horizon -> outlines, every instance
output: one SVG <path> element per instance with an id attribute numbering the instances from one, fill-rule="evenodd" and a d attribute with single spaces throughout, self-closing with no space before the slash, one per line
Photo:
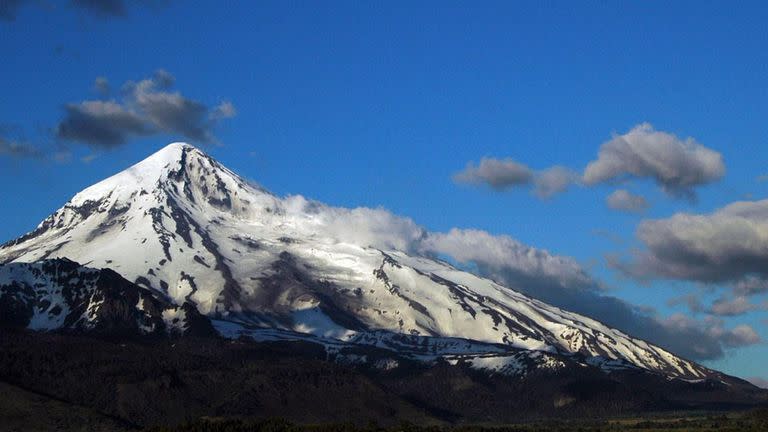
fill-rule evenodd
<path id="1" fill-rule="evenodd" d="M 768 38 L 768 9 L 756 2 L 733 8 L 709 4 L 692 9 L 680 4 L 571 5 L 564 2 L 551 6 L 492 3 L 467 9 L 455 3 L 412 6 L 339 3 L 332 5 L 240 4 L 229 9 L 201 1 L 195 9 L 170 0 L 154 8 L 138 2 L 107 2 L 121 7 L 103 10 L 75 2 L 44 7 L 34 1 L 0 4 L 0 50 L 9 58 L 0 109 L 0 194 L 7 202 L 0 244 L 28 232 L 76 193 L 140 161 L 168 143 L 186 140 L 245 178 L 281 196 L 300 195 L 336 207 L 381 209 L 412 220 L 430 234 L 464 230 L 443 254 L 453 264 L 522 289 L 525 294 L 593 318 L 708 366 L 768 387 L 764 366 L 768 361 L 768 264 L 767 125 L 768 55 L 760 48 Z M 534 269 L 521 261 L 521 253 L 552 254 Z M 195 30 L 184 33 L 166 30 L 171 25 Z"/>

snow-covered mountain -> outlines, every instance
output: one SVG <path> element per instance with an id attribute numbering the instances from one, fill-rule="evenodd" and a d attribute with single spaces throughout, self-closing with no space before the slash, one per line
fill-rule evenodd
<path id="1" fill-rule="evenodd" d="M 210 318 L 219 332 L 228 337 L 248 335 L 257 339 L 314 339 L 331 348 L 341 346 L 372 346 L 423 357 L 438 356 L 469 359 L 476 367 L 505 371 L 520 363 L 521 355 L 556 368 L 558 357 L 569 356 L 606 369 L 632 367 L 686 379 L 703 379 L 714 372 L 594 320 L 552 306 L 423 254 L 399 249 L 397 242 L 386 240 L 387 232 L 377 232 L 377 211 L 337 209 L 299 197 L 280 198 L 241 178 L 195 147 L 175 142 L 126 170 L 80 192 L 33 231 L 0 247 L 1 280 L 0 297 L 12 294 L 9 266 L 65 257 L 91 269 L 111 269 L 149 294 L 164 312 L 149 317 L 139 314 L 132 318 L 162 324 L 162 315 L 184 306 Z M 86 323 L 100 309 L 99 302 L 90 301 L 78 317 L 65 319 L 51 314 L 52 304 L 63 301 L 46 278 L 25 285 L 25 289 L 41 291 L 29 326 L 33 328 L 52 328 L 74 322 Z M 361 234 L 356 225 L 364 218 L 366 229 Z"/>

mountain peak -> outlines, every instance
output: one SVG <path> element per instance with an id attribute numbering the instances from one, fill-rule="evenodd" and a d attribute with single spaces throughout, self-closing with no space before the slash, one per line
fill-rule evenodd
<path id="1" fill-rule="evenodd" d="M 212 161 L 205 153 L 190 144 L 182 142 L 175 142 L 167 145 L 144 159 L 121 172 L 108 178 L 85 189 L 73 197 L 70 203 L 74 205 L 81 205 L 86 202 L 98 200 L 107 195 L 111 195 L 116 198 L 124 197 L 138 191 L 144 191 L 148 192 L 156 188 L 160 182 L 168 177 L 169 173 L 177 171 L 186 163 L 187 155 L 193 152 L 206 159 Z"/>
<path id="2" fill-rule="evenodd" d="M 175 170 L 183 163 L 187 154 L 194 152 L 204 157 L 209 158 L 205 153 L 196 147 L 184 142 L 174 142 L 165 146 L 136 164 L 124 171 L 130 171 L 153 175 Z"/>
<path id="3" fill-rule="evenodd" d="M 199 149 L 185 142 L 174 142 L 165 146 L 142 161 L 152 160 L 156 159 L 166 161 L 179 161 L 184 151 L 195 150 L 200 151 Z"/>
<path id="4" fill-rule="evenodd" d="M 197 149 L 197 147 L 185 142 L 173 142 L 168 144 L 160 150 L 159 151 L 159 152 L 174 148 L 189 149 Z"/>
<path id="5" fill-rule="evenodd" d="M 206 157 L 210 157 L 202 150 L 195 146 L 185 142 L 172 142 L 163 147 L 144 159 L 141 163 L 150 160 L 157 160 L 169 162 L 175 162 L 180 160 L 185 153 L 191 152 L 195 152 Z"/>

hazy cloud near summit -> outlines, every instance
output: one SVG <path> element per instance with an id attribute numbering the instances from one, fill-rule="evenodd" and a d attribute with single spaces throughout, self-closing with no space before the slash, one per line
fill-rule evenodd
<path id="1" fill-rule="evenodd" d="M 236 115 L 235 107 L 227 101 L 211 107 L 171 90 L 175 82 L 173 75 L 163 70 L 158 70 L 152 77 L 136 82 L 130 81 L 124 84 L 120 99 L 100 100 L 86 100 L 81 102 L 66 104 L 64 117 L 55 128 L 56 137 L 62 140 L 86 144 L 94 148 L 107 149 L 122 145 L 132 138 L 166 133 L 175 135 L 197 143 L 212 143 L 217 141 L 213 131 L 221 121 Z M 94 84 L 97 91 L 103 95 L 108 94 L 109 84 L 106 78 L 99 77 Z"/>
<path id="2" fill-rule="evenodd" d="M 429 233 L 421 239 L 418 248 L 422 252 L 430 252 L 448 255 L 462 263 L 471 263 L 482 268 L 482 273 L 497 280 L 505 279 L 525 281 L 529 284 L 533 283 L 542 287 L 554 286 L 580 290 L 588 290 L 597 289 L 597 284 L 581 267 L 573 258 L 553 255 L 546 251 L 528 246 L 509 236 L 503 235 L 495 236 L 481 230 L 455 228 L 446 233 Z"/>
<path id="3" fill-rule="evenodd" d="M 700 144 L 691 137 L 682 140 L 667 132 L 657 131 L 647 122 L 633 128 L 628 132 L 622 135 L 615 136 L 601 146 L 597 159 L 589 163 L 584 171 L 583 180 L 586 185 L 620 181 L 630 178 L 648 178 L 654 180 L 664 191 L 673 196 L 691 198 L 695 197 L 694 188 L 720 179 L 725 173 L 725 166 L 721 154 Z"/>

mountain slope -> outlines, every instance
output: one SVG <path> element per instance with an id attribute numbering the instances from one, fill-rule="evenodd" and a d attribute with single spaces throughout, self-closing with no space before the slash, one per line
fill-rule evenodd
<path id="1" fill-rule="evenodd" d="M 177 305 L 160 301 L 149 291 L 126 280 L 112 270 L 86 268 L 67 258 L 40 261 L 33 263 L 13 263 L 0 265 L 0 326 L 8 328 L 28 328 L 34 330 L 68 330 L 87 331 L 117 335 L 179 334 L 216 334 L 209 322 L 199 316 L 195 307 L 187 302 Z"/>
<path id="2" fill-rule="evenodd" d="M 564 311 L 429 257 L 398 249 L 398 243 L 377 240 L 388 233 L 376 232 L 376 211 L 335 209 L 300 197 L 279 198 L 244 180 L 196 148 L 176 142 L 137 164 L 80 192 L 33 231 L 0 247 L 0 263 L 29 263 L 62 256 L 94 268 L 110 268 L 165 303 L 178 306 L 189 304 L 212 319 L 219 331 L 230 336 L 297 338 L 312 336 L 332 347 L 337 343 L 360 344 L 414 352 L 424 358 L 449 355 L 470 357 L 482 368 L 510 371 L 517 362 L 521 349 L 553 354 L 577 354 L 588 363 L 605 367 L 636 367 L 674 377 L 699 380 L 716 373 L 581 315 Z M 368 230 L 360 234 L 354 224 L 364 218 Z"/>

